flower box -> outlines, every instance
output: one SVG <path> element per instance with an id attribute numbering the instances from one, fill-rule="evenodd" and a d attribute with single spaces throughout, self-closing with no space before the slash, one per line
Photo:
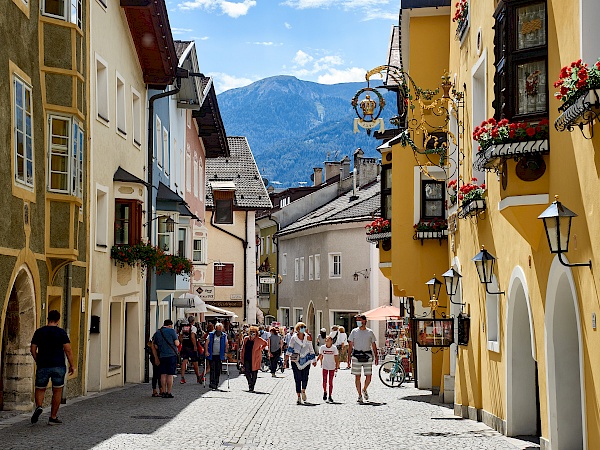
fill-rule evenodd
<path id="1" fill-rule="evenodd" d="M 448 234 L 448 230 L 446 229 L 447 230 L 433 231 L 416 231 L 415 234 L 414 238 L 415 240 L 436 239 L 442 239 L 447 238 Z"/>
<path id="2" fill-rule="evenodd" d="M 392 233 L 390 232 L 385 232 L 383 233 L 378 233 L 368 234 L 366 237 L 367 242 L 378 242 L 382 240 L 389 239 L 391 238 Z"/>
<path id="3" fill-rule="evenodd" d="M 459 218 L 465 218 L 471 216 L 476 215 L 480 212 L 486 210 L 486 203 L 484 199 L 475 199 L 465 204 L 463 203 L 461 210 L 459 213 Z"/>
<path id="4" fill-rule="evenodd" d="M 514 142 L 492 145 L 486 149 L 479 152 L 476 157 L 475 167 L 480 170 L 495 170 L 499 164 L 497 160 L 502 159 L 512 158 L 520 156 L 538 154 L 545 154 L 549 153 L 549 144 L 548 139 L 539 139 L 535 140 L 526 140 L 518 142 Z"/>
<path id="5" fill-rule="evenodd" d="M 470 14 L 469 1 L 467 0 L 460 0 L 455 4 L 456 9 L 452 21 L 457 22 L 456 39 L 460 40 L 460 45 L 462 46 L 469 27 L 470 22 L 469 18 Z"/>
<path id="6" fill-rule="evenodd" d="M 580 94 L 574 97 L 559 108 L 560 115 L 555 122 L 555 128 L 559 131 L 572 131 L 573 127 L 586 125 L 599 118 L 600 114 L 600 86 L 580 91 Z"/>

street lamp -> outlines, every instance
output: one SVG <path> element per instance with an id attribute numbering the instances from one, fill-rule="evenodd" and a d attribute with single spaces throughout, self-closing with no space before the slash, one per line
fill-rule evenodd
<path id="1" fill-rule="evenodd" d="M 430 299 L 429 303 L 431 310 L 434 314 L 437 309 L 439 305 L 438 301 L 440 289 L 443 283 L 437 279 L 434 274 L 433 278 L 425 283 L 428 288 Z"/>
<path id="2" fill-rule="evenodd" d="M 175 220 L 170 217 L 172 216 L 168 216 L 164 223 L 165 223 L 165 226 L 166 232 L 170 233 L 174 232 L 174 230 Z"/>
<path id="3" fill-rule="evenodd" d="M 577 214 L 565 207 L 558 200 L 558 195 L 555 195 L 555 201 L 537 218 L 543 220 L 545 230 L 551 253 L 556 253 L 561 264 L 568 267 L 587 266 L 591 267 L 591 260 L 587 263 L 567 263 L 562 260 L 562 253 L 567 253 L 569 242 L 572 217 L 577 217 Z"/>
<path id="4" fill-rule="evenodd" d="M 462 306 L 464 306 L 464 303 L 458 302 L 454 302 L 452 299 L 453 296 L 456 295 L 460 279 L 462 275 L 452 267 L 446 272 L 442 275 L 445 281 L 446 292 L 449 298 L 451 303 Z"/>
<path id="5" fill-rule="evenodd" d="M 493 255 L 488 252 L 482 244 L 481 251 L 471 260 L 475 263 L 480 281 L 481 283 L 485 284 L 486 292 L 493 295 L 498 294 L 505 294 L 505 291 L 493 292 L 488 291 L 488 284 L 492 283 L 493 270 L 496 259 Z"/>
<path id="6" fill-rule="evenodd" d="M 365 279 L 369 278 L 368 274 L 369 269 L 365 269 L 365 270 L 356 271 L 353 275 L 354 282 L 359 280 L 359 274 L 363 276 Z"/>

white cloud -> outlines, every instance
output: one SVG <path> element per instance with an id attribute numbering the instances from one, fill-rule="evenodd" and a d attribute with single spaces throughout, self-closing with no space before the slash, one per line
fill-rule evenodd
<path id="1" fill-rule="evenodd" d="M 373 19 L 398 20 L 398 11 L 397 0 L 305 0 L 286 0 L 281 4 L 296 9 L 311 9 L 324 8 L 322 9 L 337 8 L 342 9 L 345 11 L 359 11 L 359 13 L 364 15 L 362 21 L 375 20 Z M 386 11 L 377 6 L 388 7 Z"/>
<path id="2" fill-rule="evenodd" d="M 336 0 L 287 0 L 281 4 L 294 8 L 299 9 L 304 9 L 326 7 L 330 6 L 334 3 L 338 3 Z"/>
<path id="3" fill-rule="evenodd" d="M 257 41 L 253 42 L 245 42 L 248 44 L 258 45 L 265 46 L 280 46 L 284 44 L 282 43 L 275 43 L 271 41 Z"/>
<path id="4" fill-rule="evenodd" d="M 292 29 L 292 25 L 287 22 L 284 22 L 284 25 L 286 29 Z"/>
<path id="5" fill-rule="evenodd" d="M 246 86 L 257 80 L 243 77 L 238 77 L 226 74 L 224 73 L 214 72 L 207 75 L 213 77 L 213 81 L 215 88 L 217 94 L 232 89 Z"/>
<path id="6" fill-rule="evenodd" d="M 202 9 L 211 10 L 220 9 L 221 12 L 233 18 L 237 18 L 246 15 L 251 7 L 256 6 L 256 0 L 244 0 L 241 2 L 234 2 L 223 0 L 189 0 L 179 4 L 179 9 L 183 10 Z"/>
<path id="7" fill-rule="evenodd" d="M 181 35 L 187 33 L 189 33 L 193 31 L 192 29 L 180 28 L 172 27 L 171 30 L 173 35 Z"/>
<path id="8" fill-rule="evenodd" d="M 209 39 L 209 37 L 207 36 L 204 36 L 200 37 L 191 37 L 192 40 L 199 41 L 205 41 Z"/>
<path id="9" fill-rule="evenodd" d="M 298 50 L 293 60 L 297 65 L 303 66 L 311 62 L 314 58 L 301 50 Z"/>
<path id="10" fill-rule="evenodd" d="M 329 69 L 328 73 L 318 76 L 317 81 L 322 84 L 331 84 L 362 81 L 365 81 L 366 70 L 362 68 L 352 67 L 353 68 L 341 69 L 343 70 L 335 69 Z"/>

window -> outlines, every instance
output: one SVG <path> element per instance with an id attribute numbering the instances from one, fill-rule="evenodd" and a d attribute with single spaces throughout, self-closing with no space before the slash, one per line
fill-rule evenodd
<path id="1" fill-rule="evenodd" d="M 260 247 L 260 254 L 263 255 L 265 254 L 265 250 L 264 252 L 265 246 L 265 241 L 264 243 L 265 238 L 261 236 L 259 245 Z"/>
<path id="2" fill-rule="evenodd" d="M 313 280 L 314 278 L 314 256 L 310 254 L 308 262 L 309 268 L 309 273 L 308 278 L 309 280 Z"/>
<path id="3" fill-rule="evenodd" d="M 187 257 L 186 246 L 186 241 L 187 229 L 185 228 L 179 228 L 178 231 L 178 256 L 183 257 Z"/>
<path id="4" fill-rule="evenodd" d="M 116 117 L 117 131 L 121 134 L 126 136 L 126 125 L 125 102 L 125 85 L 123 80 L 117 73 L 116 84 Z"/>
<path id="5" fill-rule="evenodd" d="M 53 115 L 49 117 L 49 132 L 50 136 L 49 161 L 49 179 L 48 186 L 50 191 L 60 192 L 82 197 L 83 179 L 83 150 L 84 140 L 83 131 L 79 122 L 73 118 Z"/>
<path id="6" fill-rule="evenodd" d="M 444 182 L 433 181 L 429 179 L 421 180 L 421 218 L 443 218 L 445 215 L 445 201 L 444 197 L 445 191 L 445 187 Z"/>
<path id="7" fill-rule="evenodd" d="M 283 326 L 287 328 L 290 327 L 290 309 L 288 308 L 281 308 L 281 321 Z"/>
<path id="8" fill-rule="evenodd" d="M 161 119 L 157 116 L 156 119 L 156 133 L 155 152 L 154 156 L 157 161 L 158 166 L 162 168 L 163 164 L 162 137 L 161 133 L 162 129 Z"/>
<path id="9" fill-rule="evenodd" d="M 80 28 L 82 28 L 82 13 L 83 11 L 82 0 L 42 0 L 42 14 L 74 23 Z"/>
<path id="10" fill-rule="evenodd" d="M 342 275 L 342 266 L 341 253 L 329 253 L 329 278 L 340 278 Z"/>
<path id="11" fill-rule="evenodd" d="M 141 147 L 141 142 L 142 138 L 141 131 L 142 127 L 141 124 L 141 99 L 140 94 L 136 91 L 132 89 L 132 121 L 133 139 L 135 146 Z"/>
<path id="12" fill-rule="evenodd" d="M 142 217 L 142 204 L 136 201 L 132 200 L 115 199 L 115 206 L 114 239 L 115 245 L 133 245 L 139 243 L 141 239 Z"/>
<path id="13" fill-rule="evenodd" d="M 214 268 L 214 286 L 234 286 L 234 264 L 229 263 L 229 264 L 226 263 Z"/>
<path id="14" fill-rule="evenodd" d="M 165 127 L 163 129 L 162 136 L 162 140 L 163 158 L 165 174 L 168 175 L 169 169 L 169 136 L 168 132 Z"/>
<path id="15" fill-rule="evenodd" d="M 320 280 L 320 254 L 315 254 L 314 257 L 314 262 L 315 270 L 314 279 L 316 280 Z"/>
<path id="16" fill-rule="evenodd" d="M 197 161 L 195 157 L 193 166 L 194 178 L 193 182 L 194 190 L 194 195 L 197 199 L 199 193 L 198 191 L 198 187 L 199 167 Z"/>
<path id="17" fill-rule="evenodd" d="M 194 239 L 193 244 L 193 252 L 192 259 L 194 263 L 206 264 L 205 257 L 205 239 Z"/>
<path id="18" fill-rule="evenodd" d="M 282 275 L 287 275 L 287 253 L 283 253 L 282 256 L 281 263 L 281 267 Z"/>
<path id="19" fill-rule="evenodd" d="M 267 295 L 270 294 L 270 284 L 264 283 L 259 283 L 259 294 L 263 295 Z"/>
<path id="20" fill-rule="evenodd" d="M 171 252 L 171 245 L 172 233 L 167 231 L 167 226 L 166 221 L 168 218 L 168 216 L 160 216 L 158 220 L 158 244 L 159 248 L 164 250 L 166 252 Z"/>
<path id="21" fill-rule="evenodd" d="M 179 157 L 178 161 L 180 165 L 179 170 L 179 192 L 182 196 L 183 194 L 184 187 L 185 181 L 185 172 L 186 162 L 182 148 L 179 148 Z M 189 149 L 189 144 L 188 147 Z"/>
<path id="22" fill-rule="evenodd" d="M 34 175 L 33 136 L 32 95 L 32 88 L 15 75 L 13 79 L 14 89 L 14 101 L 13 105 L 14 117 L 15 166 L 14 171 L 15 181 L 33 189 L 34 185 Z"/>
<path id="23" fill-rule="evenodd" d="M 392 168 L 391 164 L 382 167 L 381 182 L 381 210 L 383 219 L 392 220 L 392 197 L 391 193 L 392 185 Z M 390 155 L 392 153 L 387 153 Z"/>
<path id="24" fill-rule="evenodd" d="M 270 252 L 271 254 L 271 236 L 267 236 L 265 239 L 266 248 L 265 249 L 265 253 L 267 256 Z"/>
<path id="25" fill-rule="evenodd" d="M 203 169 L 202 162 L 200 159 L 198 162 L 198 175 L 196 179 L 198 193 L 197 198 L 202 199 L 204 198 L 203 191 L 203 185 L 204 181 L 203 180 Z"/>
<path id="26" fill-rule="evenodd" d="M 192 174 L 192 164 L 191 153 L 188 144 L 188 147 L 186 155 L 186 163 L 185 176 L 186 180 L 185 180 L 187 192 L 191 192 Z"/>
<path id="27" fill-rule="evenodd" d="M 293 326 L 302 320 L 303 316 L 302 313 L 303 309 L 301 308 L 294 308 L 294 321 L 296 321 L 292 324 L 291 325 Z"/>
<path id="28" fill-rule="evenodd" d="M 96 246 L 104 248 L 107 248 L 108 242 L 108 195 L 106 190 L 96 189 L 96 216 L 95 220 L 96 226 Z"/>
<path id="29" fill-rule="evenodd" d="M 496 119 L 506 118 L 510 120 L 536 120 L 548 116 L 547 53 L 547 32 L 546 1 L 537 0 L 526 2 L 502 2 L 495 14 L 495 34 L 494 38 L 495 50 L 495 98 L 494 105 Z"/>
<path id="30" fill-rule="evenodd" d="M 109 111 L 108 88 L 108 76 L 107 63 L 102 60 L 97 54 L 96 57 L 96 101 L 97 117 L 106 123 L 109 123 Z"/>
<path id="31" fill-rule="evenodd" d="M 220 224 L 233 224 L 233 199 L 216 199 L 215 202 L 215 223 Z"/>
<path id="32" fill-rule="evenodd" d="M 486 293 L 486 310 L 487 344 L 488 350 L 499 352 L 500 350 L 500 343 L 499 308 L 499 294 L 490 294 Z M 492 292 L 496 292 L 499 290 L 495 279 L 493 279 L 489 287 Z"/>
<path id="33" fill-rule="evenodd" d="M 299 281 L 299 270 L 300 272 L 299 265 L 299 258 L 295 258 L 294 262 L 295 264 L 295 268 L 294 275 L 295 281 Z"/>
<path id="34" fill-rule="evenodd" d="M 305 259 L 304 257 L 300 257 L 300 262 L 299 260 L 300 268 L 300 281 L 304 281 L 305 277 Z"/>

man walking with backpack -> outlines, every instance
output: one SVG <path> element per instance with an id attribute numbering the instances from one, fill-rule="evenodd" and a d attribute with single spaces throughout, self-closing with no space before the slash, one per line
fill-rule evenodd
<path id="1" fill-rule="evenodd" d="M 372 363 L 378 364 L 378 355 L 375 335 L 372 330 L 366 327 L 366 316 L 358 313 L 355 317 L 357 327 L 352 330 L 348 339 L 349 348 L 348 351 L 348 365 L 351 369 L 352 375 L 355 375 L 355 384 L 358 394 L 358 403 L 364 403 L 363 398 L 368 401 L 369 397 L 367 390 L 372 378 Z M 361 391 L 361 367 L 364 372 L 365 378 L 364 386 Z"/>
<path id="2" fill-rule="evenodd" d="M 181 351 L 181 356 L 182 360 L 181 367 L 181 384 L 186 384 L 185 376 L 188 360 L 192 363 L 197 380 L 197 383 L 201 383 L 201 377 L 199 372 L 197 344 L 197 329 L 194 325 L 195 319 L 193 316 L 189 316 L 187 324 L 183 324 L 180 330 L 179 337 L 182 346 Z"/>
<path id="3" fill-rule="evenodd" d="M 227 349 L 227 337 L 223 330 L 223 326 L 221 323 L 217 323 L 214 331 L 209 334 L 206 344 L 205 354 L 210 364 L 210 389 L 215 390 L 218 388 L 220 375 L 222 368 L 222 363 L 226 358 L 225 354 Z"/>

